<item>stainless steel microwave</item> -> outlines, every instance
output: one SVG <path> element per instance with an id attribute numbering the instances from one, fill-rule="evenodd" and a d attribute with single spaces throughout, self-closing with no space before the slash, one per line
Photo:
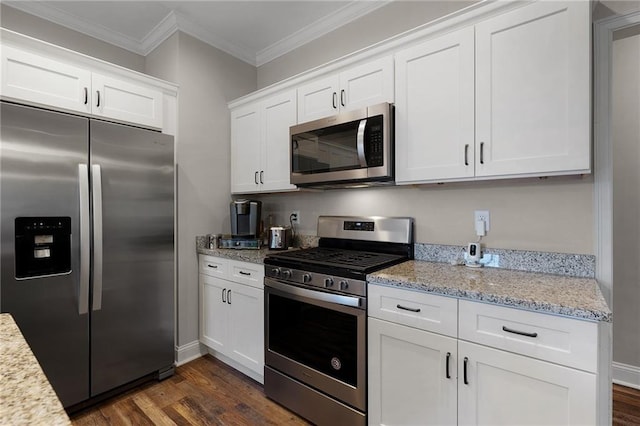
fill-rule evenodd
<path id="1" fill-rule="evenodd" d="M 365 108 L 346 112 L 333 116 L 290 127 L 291 183 L 303 187 L 328 187 L 364 186 L 394 183 L 394 105 L 387 103 L 383 103 Z"/>

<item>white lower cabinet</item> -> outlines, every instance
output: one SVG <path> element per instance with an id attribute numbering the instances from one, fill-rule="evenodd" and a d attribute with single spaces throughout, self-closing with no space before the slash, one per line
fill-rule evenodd
<path id="1" fill-rule="evenodd" d="M 368 354 L 368 421 L 371 425 L 597 425 L 607 404 L 597 392 L 605 375 L 587 358 L 575 361 L 557 354 L 563 350 L 558 335 L 562 333 L 571 346 L 598 353 L 598 336 L 588 331 L 595 323 L 456 299 L 397 288 L 369 285 Z M 487 342 L 495 341 L 505 350 L 487 346 Z"/>
<path id="2" fill-rule="evenodd" d="M 458 341 L 458 425 L 596 425 L 596 378 L 594 374 L 507 352 L 463 341 Z"/>
<path id="3" fill-rule="evenodd" d="M 369 408 L 368 412 L 369 424 L 392 425 L 455 425 L 457 414 L 457 371 L 457 339 L 369 317 L 368 327 L 369 351 L 369 388 Z"/>
<path id="4" fill-rule="evenodd" d="M 199 276 L 200 298 L 200 342 L 212 350 L 212 354 L 260 382 L 263 380 L 264 358 L 264 335 L 263 326 L 264 298 L 261 268 L 254 264 L 200 255 L 200 272 Z M 234 278 L 233 270 L 254 280 L 245 279 L 239 280 Z"/>

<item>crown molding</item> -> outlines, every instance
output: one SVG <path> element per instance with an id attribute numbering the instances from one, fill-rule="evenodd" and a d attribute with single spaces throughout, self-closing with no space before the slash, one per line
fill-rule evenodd
<path id="1" fill-rule="evenodd" d="M 256 55 L 252 50 L 238 44 L 231 42 L 219 35 L 197 24 L 180 14 L 175 13 L 178 29 L 182 32 L 187 34 L 204 42 L 237 58 L 254 66 L 256 66 Z"/>
<path id="2" fill-rule="evenodd" d="M 21 11 L 70 29 L 111 44 L 140 55 L 144 55 L 141 45 L 139 40 L 133 38 L 107 28 L 99 24 L 86 22 L 74 15 L 61 10 L 52 5 L 56 2 L 9 1 L 4 4 Z"/>
<path id="3" fill-rule="evenodd" d="M 350 3 L 329 15 L 294 33 L 258 52 L 255 59 L 256 66 L 260 66 L 271 61 L 328 33 L 336 29 L 370 13 L 392 2 L 394 0 L 382 0 L 380 1 L 359 1 Z"/>
<path id="4" fill-rule="evenodd" d="M 141 40 L 130 37 L 95 23 L 85 21 L 78 17 L 55 7 L 55 2 L 9 1 L 4 3 L 9 6 L 35 16 L 143 56 L 147 55 L 178 30 L 187 34 L 254 66 L 260 66 L 301 46 L 312 41 L 389 3 L 394 0 L 382 0 L 380 1 L 358 1 L 350 3 L 335 12 L 258 52 L 232 42 L 210 30 L 195 23 L 183 15 L 172 11 Z"/>

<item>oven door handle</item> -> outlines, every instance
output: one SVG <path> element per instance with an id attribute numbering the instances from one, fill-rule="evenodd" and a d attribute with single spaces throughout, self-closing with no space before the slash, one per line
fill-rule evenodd
<path id="1" fill-rule="evenodd" d="M 287 284 L 283 284 L 277 281 L 267 279 L 265 281 L 265 285 L 288 294 L 304 297 L 315 300 L 330 303 L 334 303 L 347 306 L 359 308 L 363 309 L 362 299 L 358 297 L 347 296 L 338 294 L 327 293 L 319 291 L 310 290 Z"/>

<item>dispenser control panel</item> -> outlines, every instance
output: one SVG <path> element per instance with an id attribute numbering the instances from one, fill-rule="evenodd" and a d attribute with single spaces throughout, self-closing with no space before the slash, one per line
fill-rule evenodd
<path id="1" fill-rule="evenodd" d="M 71 217 L 16 217 L 15 222 L 15 273 L 16 279 L 23 279 L 71 273 Z"/>

